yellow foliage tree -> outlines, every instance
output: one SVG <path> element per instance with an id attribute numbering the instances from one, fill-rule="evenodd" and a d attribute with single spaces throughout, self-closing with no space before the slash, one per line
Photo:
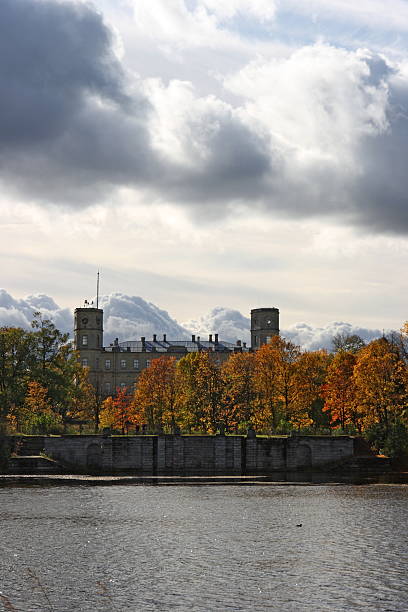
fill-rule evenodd
<path id="1" fill-rule="evenodd" d="M 140 425 L 146 423 L 150 432 L 162 433 L 164 430 L 174 432 L 178 429 L 176 409 L 177 392 L 176 361 L 175 357 L 166 355 L 152 361 L 151 365 L 140 374 L 132 403 L 132 421 Z"/>
<path id="2" fill-rule="evenodd" d="M 254 412 L 256 404 L 255 371 L 255 357 L 253 353 L 235 353 L 226 361 L 222 364 L 221 371 L 223 386 L 223 394 L 222 411 L 225 425 L 229 428 L 236 427 L 240 424 L 246 427 L 253 426 L 254 416 Z"/>
<path id="3" fill-rule="evenodd" d="M 406 364 L 401 357 L 396 347 L 384 337 L 370 343 L 359 352 L 353 375 L 354 382 L 356 389 L 356 401 L 363 414 L 364 426 L 378 423 L 384 426 L 386 431 L 405 410 L 408 403 L 408 373 Z"/>

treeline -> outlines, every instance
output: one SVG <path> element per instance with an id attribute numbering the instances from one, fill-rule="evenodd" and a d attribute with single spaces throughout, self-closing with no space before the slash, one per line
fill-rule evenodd
<path id="1" fill-rule="evenodd" d="M 253 352 L 236 353 L 220 364 L 216 353 L 190 353 L 178 361 L 169 355 L 152 360 L 150 367 L 142 371 L 135 390 L 118 389 L 114 397 L 109 397 L 102 403 L 88 379 L 88 369 L 82 367 L 67 334 L 63 334 L 48 320 L 36 312 L 31 331 L 15 328 L 0 328 L 0 431 L 6 427 L 9 432 L 36 433 L 61 433 L 74 430 L 95 431 L 108 427 L 121 434 L 136 430 L 148 433 L 175 432 L 214 434 L 221 431 L 244 434 L 249 427 L 266 434 L 286 434 L 291 432 L 335 434 L 342 433 L 363 435 L 378 449 L 392 455 L 408 454 L 408 323 L 401 332 L 366 344 L 357 336 L 336 336 L 333 341 L 333 354 L 325 351 L 303 351 L 291 342 L 279 337 L 273 337 L 270 343 Z"/>
<path id="2" fill-rule="evenodd" d="M 31 331 L 13 327 L 0 327 L 0 428 L 13 432 L 32 433 L 61 433 L 74 423 L 97 422 L 98 402 L 93 386 L 89 383 L 87 370 L 81 367 L 70 342 L 68 334 L 61 333 L 50 320 L 45 319 L 37 312 L 33 321 Z"/>
<path id="3" fill-rule="evenodd" d="M 407 327 L 401 333 L 375 340 L 367 345 L 357 336 L 337 336 L 334 340 L 334 354 L 323 351 L 301 351 L 299 347 L 279 337 L 274 337 L 271 342 L 253 353 L 234 353 L 225 363 L 217 364 L 216 355 L 204 352 L 190 353 L 177 362 L 174 357 L 166 356 L 153 360 L 150 366 L 141 373 L 134 394 L 129 396 L 126 389 L 118 389 L 116 396 L 105 400 L 101 414 L 101 425 L 126 433 L 131 427 L 152 433 L 191 432 L 212 433 L 218 432 L 245 433 L 250 426 L 260 433 L 285 434 L 295 430 L 305 433 L 344 433 L 364 435 L 377 449 L 393 455 L 403 455 L 408 449 L 407 420 L 408 392 L 408 374 Z"/>

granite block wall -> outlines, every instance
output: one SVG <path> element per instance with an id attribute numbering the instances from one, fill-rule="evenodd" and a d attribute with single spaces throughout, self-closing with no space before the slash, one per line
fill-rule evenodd
<path id="1" fill-rule="evenodd" d="M 176 435 L 111 437 L 99 436 L 70 436 L 41 437 L 41 444 L 45 453 L 70 468 L 94 472 L 125 472 L 137 474 L 263 474 L 308 468 L 315 469 L 353 456 L 354 440 L 348 436 L 331 437 L 321 436 L 260 437 L 228 436 L 174 436 Z"/>

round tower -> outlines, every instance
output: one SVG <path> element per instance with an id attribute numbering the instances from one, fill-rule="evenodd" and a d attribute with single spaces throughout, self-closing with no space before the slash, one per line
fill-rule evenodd
<path id="1" fill-rule="evenodd" d="M 279 335 L 279 308 L 259 308 L 251 310 L 251 345 L 252 349 L 257 349 L 264 344 L 268 343 L 272 336 Z"/>

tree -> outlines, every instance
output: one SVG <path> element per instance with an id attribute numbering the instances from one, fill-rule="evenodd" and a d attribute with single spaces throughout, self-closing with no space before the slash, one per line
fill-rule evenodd
<path id="1" fill-rule="evenodd" d="M 215 434 L 221 422 L 222 385 L 220 367 L 215 361 L 212 354 L 205 352 L 195 352 L 187 355 L 178 362 L 177 368 L 178 399 L 177 404 L 179 417 L 183 427 L 189 430 L 204 431 Z"/>
<path id="2" fill-rule="evenodd" d="M 34 330 L 33 335 L 35 342 L 35 366 L 32 373 L 32 378 L 37 381 L 48 389 L 48 396 L 53 406 L 54 411 L 60 414 L 65 422 L 69 409 L 69 399 L 75 379 L 78 373 L 78 358 L 72 348 L 72 344 L 68 341 L 69 335 L 61 333 L 50 320 L 43 318 L 40 312 L 35 312 L 32 324 Z"/>
<path id="3" fill-rule="evenodd" d="M 26 385 L 35 362 L 34 354 L 35 344 L 35 339 L 31 333 L 20 328 L 2 327 L 0 330 L 0 422 L 5 420 L 10 411 L 14 410 L 21 405 L 24 400 L 26 389 Z"/>
<path id="4" fill-rule="evenodd" d="M 383 425 L 387 434 L 391 426 L 406 410 L 408 403 L 408 374 L 407 367 L 400 355 L 397 347 L 389 342 L 385 337 L 373 341 L 359 352 L 353 375 L 356 392 L 356 400 L 364 415 L 364 421 L 365 427 L 374 423 Z"/>
<path id="5" fill-rule="evenodd" d="M 340 332 L 334 336 L 332 340 L 332 344 L 334 352 L 336 353 L 340 351 L 347 351 L 352 353 L 356 353 L 365 346 L 365 343 L 361 337 L 356 334 L 350 334 Z"/>
<path id="6" fill-rule="evenodd" d="M 312 424 L 316 427 L 324 425 L 324 419 L 322 415 L 323 400 L 322 399 L 322 388 L 324 384 L 329 362 L 329 356 L 325 350 L 310 352 L 306 351 L 300 354 L 296 364 L 295 381 L 296 389 L 291 414 L 291 422 L 299 427 L 306 427 Z"/>
<path id="7" fill-rule="evenodd" d="M 253 353 L 235 353 L 226 361 L 222 364 L 221 373 L 223 388 L 222 415 L 226 427 L 236 426 L 243 424 L 248 427 L 253 425 L 255 407 L 257 395 L 255 385 L 255 358 Z"/>
<path id="8" fill-rule="evenodd" d="M 296 383 L 296 365 L 300 355 L 300 348 L 289 341 L 274 335 L 268 344 L 262 346 L 255 354 L 255 385 L 258 393 L 260 412 L 259 410 L 260 423 L 263 427 L 277 429 L 280 420 L 285 427 L 290 421 L 298 389 Z"/>
<path id="9" fill-rule="evenodd" d="M 24 406 L 20 411 L 20 423 L 26 431 L 40 434 L 55 433 L 59 431 L 59 426 L 62 420 L 53 411 L 48 396 L 48 389 L 36 381 L 30 381 L 27 386 L 27 393 L 25 399 Z"/>
<path id="10" fill-rule="evenodd" d="M 349 425 L 356 427 L 361 433 L 362 425 L 361 416 L 358 410 L 358 405 L 356 401 L 356 391 L 354 375 L 354 370 L 357 360 L 356 354 L 350 351 L 341 350 L 335 354 L 331 362 L 328 367 L 326 379 L 322 392 L 325 401 L 324 410 L 330 414 L 330 420 L 332 425 L 339 426 L 345 431 Z"/>
<path id="11" fill-rule="evenodd" d="M 122 434 L 128 433 L 128 429 L 131 422 L 131 409 L 130 411 L 131 398 L 128 394 L 128 390 L 127 387 L 118 387 L 116 390 L 116 394 L 113 400 L 113 425 L 115 429 L 120 429 Z"/>
<path id="12" fill-rule="evenodd" d="M 147 422 L 149 431 L 161 433 L 165 429 L 174 433 L 178 428 L 176 410 L 177 394 L 176 359 L 166 355 L 152 361 L 151 365 L 140 374 L 132 403 L 133 413 L 133 421 L 140 425 Z"/>

